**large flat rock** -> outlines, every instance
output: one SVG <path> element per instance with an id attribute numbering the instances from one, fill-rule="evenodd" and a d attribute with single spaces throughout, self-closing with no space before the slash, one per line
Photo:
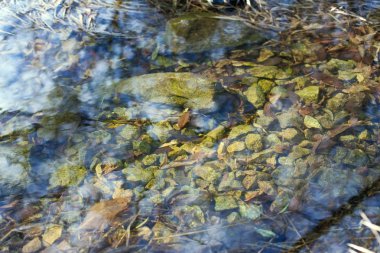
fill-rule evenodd
<path id="1" fill-rule="evenodd" d="M 209 13 L 190 13 L 167 21 L 165 39 L 170 51 L 177 54 L 186 53 L 196 53 L 226 47 L 236 47 L 246 44 L 263 42 L 265 39 L 264 35 L 260 32 L 252 28 L 242 21 L 238 20 L 231 20 Z"/>
<path id="2" fill-rule="evenodd" d="M 191 73 L 157 73 L 141 75 L 124 80 L 116 84 L 116 92 L 119 93 L 134 97 L 139 101 L 143 102 L 162 103 L 181 107 L 190 108 L 194 110 L 208 111 L 212 111 L 216 109 L 216 105 L 213 100 L 215 92 L 215 85 L 213 80 Z"/>

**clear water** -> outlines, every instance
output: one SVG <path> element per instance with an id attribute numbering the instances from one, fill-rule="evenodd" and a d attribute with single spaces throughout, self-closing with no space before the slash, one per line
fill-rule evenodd
<path id="1" fill-rule="evenodd" d="M 166 169 L 160 168 L 148 182 L 132 180 L 131 171 L 149 154 L 166 154 L 185 143 L 199 144 L 204 135 L 217 126 L 226 126 L 227 132 L 234 126 L 255 123 L 255 108 L 240 99 L 241 94 L 232 88 L 221 91 L 224 102 L 212 113 L 194 112 L 190 123 L 182 130 L 173 129 L 168 139 L 160 140 L 154 132 L 158 122 L 168 122 L 174 127 L 184 109 L 116 95 L 113 90 L 114 83 L 129 77 L 150 73 L 190 71 L 196 73 L 207 73 L 224 60 L 255 61 L 263 48 L 271 48 L 271 43 L 236 48 L 221 48 L 198 54 L 175 55 L 165 51 L 164 38 L 166 21 L 174 14 L 164 14 L 146 1 L 123 1 L 99 0 L 92 1 L 0 1 L 0 230 L 0 252 L 18 252 L 31 240 L 37 238 L 44 243 L 36 250 L 47 252 L 67 251 L 118 252 L 152 251 L 159 252 L 347 252 L 347 242 L 376 250 L 380 248 L 370 230 L 360 226 L 360 210 L 364 211 L 375 224 L 380 222 L 379 176 L 380 170 L 378 165 L 379 107 L 378 88 L 366 92 L 366 100 L 359 110 L 343 117 L 340 124 L 346 124 L 349 118 L 358 118 L 361 123 L 336 136 L 338 141 L 312 155 L 297 160 L 297 164 L 279 163 L 280 157 L 287 157 L 290 152 L 281 153 L 274 162 L 255 164 L 244 161 L 253 153 L 237 154 L 227 159 L 228 168 L 217 181 L 216 186 L 223 180 L 227 182 L 222 190 L 215 189 L 192 174 L 195 167 L 225 161 L 216 155 L 218 148 L 229 134 L 210 147 L 211 158 L 201 152 L 186 156 L 184 160 L 192 163 Z M 114 199 L 116 192 L 131 197 L 127 208 L 120 211 L 102 230 L 95 218 L 90 229 L 81 229 L 91 209 L 96 203 Z M 327 26 L 314 11 L 330 4 L 309 2 L 301 4 L 296 1 L 283 1 L 271 11 L 279 23 L 290 24 L 292 18 L 284 14 L 288 8 L 305 17 L 307 23 Z M 375 33 L 380 21 L 376 18 L 380 5 L 378 1 L 345 2 L 335 3 L 340 10 L 370 18 Z M 65 187 L 51 187 L 53 174 L 63 166 L 83 166 L 88 174 L 76 185 Z M 345 162 L 336 158 L 339 148 L 364 150 L 369 158 L 364 162 Z M 241 186 L 234 187 L 226 178 L 231 176 L 242 180 L 250 175 L 247 171 L 261 172 L 264 176 L 248 189 Z M 240 207 L 219 211 L 215 209 L 215 197 L 228 195 L 240 200 Z M 278 116 L 292 109 L 292 98 L 278 101 L 271 110 Z M 132 141 L 142 141 L 143 136 L 150 136 L 153 140 L 148 151 L 140 151 Z M 374 70 L 370 80 L 379 86 L 379 59 L 375 59 L 368 64 Z M 63 229 L 52 245 L 46 242 L 51 226 Z M 274 182 L 274 193 L 260 191 L 259 181 Z M 287 36 L 287 27 L 281 27 L 281 31 L 269 31 L 274 41 Z M 283 130 L 277 124 L 259 132 L 266 136 L 271 133 L 277 134 Z M 138 135 L 121 136 L 124 129 L 130 126 L 137 128 Z M 281 193 L 287 196 L 281 210 L 274 210 L 273 201 L 281 202 Z M 325 87 L 323 97 L 327 100 L 337 93 Z M 99 172 L 96 168 L 107 168 L 110 164 L 118 167 L 109 173 Z M 235 72 L 227 66 L 222 75 L 235 77 Z M 340 139 L 340 135 L 355 136 L 351 142 Z M 358 139 L 365 129 L 369 134 L 369 139 Z M 339 28 L 326 28 L 327 33 L 339 33 Z M 295 41 L 285 41 L 282 48 L 291 47 Z M 301 125 L 298 131 L 306 136 L 305 127 Z M 232 78 L 232 86 L 242 80 Z M 165 164 L 173 164 L 170 155 Z M 245 213 L 242 206 L 250 209 L 250 214 Z M 96 210 L 103 219 L 102 208 Z M 289 150 L 297 144 L 290 142 Z M 257 211 L 260 217 L 253 218 Z M 377 36 L 366 39 L 376 40 Z"/>

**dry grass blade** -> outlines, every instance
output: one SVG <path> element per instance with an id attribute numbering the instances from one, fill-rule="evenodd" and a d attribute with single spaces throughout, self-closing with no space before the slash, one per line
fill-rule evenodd
<path id="1" fill-rule="evenodd" d="M 352 248 L 360 252 L 365 253 L 376 253 L 372 251 L 360 246 L 358 246 L 354 244 L 348 243 L 347 245 L 351 248 Z"/>
<path id="2" fill-rule="evenodd" d="M 374 230 L 378 232 L 380 232 L 380 226 L 379 226 L 367 221 L 362 221 L 361 223 L 372 230 Z"/>
<path id="3" fill-rule="evenodd" d="M 362 218 L 361 224 L 362 224 L 368 227 L 374 235 L 380 247 L 380 236 L 378 232 L 380 232 L 380 226 L 378 226 L 372 223 L 369 219 L 364 212 L 361 212 L 360 214 Z"/>

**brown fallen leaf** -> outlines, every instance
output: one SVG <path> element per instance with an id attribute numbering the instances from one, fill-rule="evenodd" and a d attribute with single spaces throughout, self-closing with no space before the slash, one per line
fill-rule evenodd
<path id="1" fill-rule="evenodd" d="M 185 111 L 179 118 L 178 121 L 177 125 L 178 124 L 179 129 L 183 129 L 187 124 L 190 120 L 191 115 L 190 111 L 186 110 Z"/>
<path id="2" fill-rule="evenodd" d="M 328 131 L 327 134 L 330 138 L 333 138 L 338 135 L 342 133 L 348 129 L 357 125 L 360 123 L 358 119 L 356 118 L 352 118 L 345 124 L 343 124 L 333 129 Z"/>
<path id="3" fill-rule="evenodd" d="M 309 115 L 313 112 L 314 112 L 314 111 L 313 107 L 309 106 L 303 106 L 299 108 L 298 111 L 300 115 L 304 117 L 304 116 Z"/>
<path id="4" fill-rule="evenodd" d="M 324 73 L 319 71 L 315 71 L 311 70 L 313 71 L 310 76 L 311 78 L 322 82 L 337 89 L 343 89 L 344 87 L 343 83 L 339 79 L 335 77 Z"/>
<path id="5" fill-rule="evenodd" d="M 129 198 L 117 198 L 110 200 L 102 201 L 95 204 L 90 208 L 79 228 L 79 229 L 84 230 L 89 230 L 104 231 L 122 211 L 126 210 L 131 199 Z"/>
<path id="6" fill-rule="evenodd" d="M 312 149 L 312 153 L 314 154 L 319 150 L 323 150 L 328 148 L 334 145 L 336 143 L 330 139 L 332 138 L 327 135 L 316 134 L 313 138 L 316 142 L 314 144 Z"/>
<path id="7" fill-rule="evenodd" d="M 15 200 L 11 202 L 11 203 L 0 206 L 0 209 L 11 209 L 15 207 L 19 202 L 19 200 Z"/>
<path id="8" fill-rule="evenodd" d="M 271 108 L 272 104 L 270 102 L 266 102 L 268 103 L 265 103 L 263 110 L 265 116 L 275 118 L 275 114 L 272 112 Z"/>

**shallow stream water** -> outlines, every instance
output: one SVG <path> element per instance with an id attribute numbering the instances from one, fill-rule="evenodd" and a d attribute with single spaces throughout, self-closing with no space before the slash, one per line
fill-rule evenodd
<path id="1" fill-rule="evenodd" d="M 308 252 L 347 252 L 350 243 L 378 252 L 380 247 L 374 232 L 360 223 L 363 213 L 375 224 L 380 224 L 380 169 L 379 165 L 380 109 L 380 1 L 324 1 L 320 2 L 268 1 L 255 12 L 241 14 L 233 8 L 212 10 L 214 14 L 204 14 L 195 6 L 191 11 L 179 6 L 175 10 L 151 2 L 99 0 L 87 1 L 4 1 L 0 2 L 0 252 Z"/>

